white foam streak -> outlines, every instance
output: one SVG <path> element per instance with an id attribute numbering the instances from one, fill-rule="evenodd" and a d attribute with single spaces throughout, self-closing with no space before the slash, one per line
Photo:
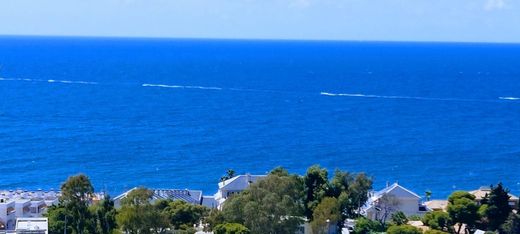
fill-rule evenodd
<path id="1" fill-rule="evenodd" d="M 396 99 L 410 99 L 429 100 L 450 100 L 452 99 L 432 98 L 422 97 L 402 96 L 395 96 L 375 95 L 358 94 L 342 93 L 334 93 L 322 92 L 319 94 L 327 96 L 341 96 L 354 97 L 373 98 L 377 98 Z"/>
<path id="2" fill-rule="evenodd" d="M 56 83 L 73 84 L 85 84 L 94 85 L 99 83 L 96 82 L 80 81 L 61 80 L 47 80 L 48 83 Z"/>
<path id="3" fill-rule="evenodd" d="M 5 81 L 18 81 L 37 82 L 58 83 L 71 84 L 87 84 L 91 85 L 98 84 L 97 82 L 81 81 L 62 80 L 55 80 L 51 79 L 47 80 L 36 79 L 18 78 L 4 78 L 0 77 L 0 80 Z"/>
<path id="4" fill-rule="evenodd" d="M 212 90 L 222 90 L 222 88 L 216 87 L 195 86 L 188 86 L 174 85 L 156 84 L 142 84 L 143 87 L 154 87 L 169 88 L 188 89 L 193 89 Z"/>
<path id="5" fill-rule="evenodd" d="M 436 98 L 426 97 L 404 96 L 398 96 L 376 95 L 355 94 L 345 93 L 336 93 L 322 92 L 319 94 L 326 96 L 343 96 L 350 97 L 371 98 L 393 99 L 409 99 L 416 100 L 437 101 L 449 101 L 470 102 L 493 102 L 494 100 L 473 99 L 451 98 Z"/>
<path id="6" fill-rule="evenodd" d="M 504 100 L 514 100 L 512 101 L 520 100 L 520 98 L 518 97 L 499 97 L 499 99 Z"/>
<path id="7" fill-rule="evenodd" d="M 33 81 L 32 79 L 28 79 L 16 78 L 0 78 L 0 80 L 7 81 Z"/>

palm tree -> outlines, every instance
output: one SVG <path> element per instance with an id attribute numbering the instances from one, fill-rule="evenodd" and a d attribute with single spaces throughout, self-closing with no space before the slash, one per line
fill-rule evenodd
<path id="1" fill-rule="evenodd" d="M 432 193 L 430 190 L 426 190 L 428 191 L 425 191 L 425 196 L 427 200 L 427 201 L 431 201 L 430 200 Z"/>
<path id="2" fill-rule="evenodd" d="M 226 175 L 221 177 L 220 181 L 224 181 L 232 178 L 235 177 L 235 171 L 232 169 L 228 169 L 226 173 Z"/>

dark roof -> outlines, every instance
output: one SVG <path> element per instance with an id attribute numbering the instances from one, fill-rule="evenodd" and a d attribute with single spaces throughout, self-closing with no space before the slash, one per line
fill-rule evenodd
<path id="1" fill-rule="evenodd" d="M 177 189 L 153 189 L 152 192 L 153 190 L 152 200 L 166 199 L 177 200 L 181 200 L 185 201 L 189 203 L 197 204 L 201 204 L 202 200 L 202 191 L 196 190 L 191 190 L 183 189 L 185 190 Z"/>
<path id="2" fill-rule="evenodd" d="M 202 191 L 198 190 L 178 189 L 148 189 L 153 192 L 151 199 L 151 201 L 160 200 L 164 199 L 167 200 L 182 200 L 189 203 L 196 204 L 202 204 Z M 130 192 L 138 188 L 136 187 L 118 196 L 113 199 L 117 206 L 121 200 L 127 196 L 129 192 Z"/>

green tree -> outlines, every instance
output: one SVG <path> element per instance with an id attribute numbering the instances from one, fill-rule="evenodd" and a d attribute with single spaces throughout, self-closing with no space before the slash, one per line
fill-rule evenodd
<path id="1" fill-rule="evenodd" d="M 265 178 L 253 184 L 248 188 L 239 194 L 232 196 L 224 203 L 223 210 L 224 216 L 227 222 L 239 223 L 243 224 L 253 233 L 294 233 L 302 222 L 303 208 L 303 187 L 302 180 L 297 175 L 289 175 L 286 173 L 280 173 L 279 169 L 277 173 L 271 173 Z"/>
<path id="2" fill-rule="evenodd" d="M 117 226 L 116 221 L 116 211 L 114 207 L 114 203 L 111 199 L 109 195 L 106 195 L 99 203 L 92 206 L 91 208 L 96 220 L 96 233 L 103 234 L 111 234 Z"/>
<path id="3" fill-rule="evenodd" d="M 307 171 L 304 177 L 304 185 L 305 197 L 304 201 L 305 209 L 305 215 L 308 219 L 312 220 L 312 213 L 315 208 L 327 194 L 329 188 L 328 175 L 328 171 L 318 165 L 312 165 Z"/>
<path id="4" fill-rule="evenodd" d="M 330 186 L 329 195 L 338 198 L 338 200 L 341 205 L 342 219 L 350 218 L 354 218 L 358 217 L 360 207 L 364 205 L 368 199 L 368 193 L 372 188 L 372 179 L 363 173 L 357 174 L 353 174 L 339 170 L 336 170 Z"/>
<path id="5" fill-rule="evenodd" d="M 211 209 L 208 214 L 205 218 L 205 223 L 207 223 L 207 228 L 205 228 L 206 231 L 210 231 L 214 230 L 215 227 L 220 224 L 224 224 L 225 223 L 225 219 L 224 215 L 220 210 L 216 209 Z"/>
<path id="6" fill-rule="evenodd" d="M 241 224 L 237 223 L 224 223 L 226 224 L 221 224 L 217 225 L 214 229 L 214 234 L 248 234 L 250 233 L 249 229 Z"/>
<path id="7" fill-rule="evenodd" d="M 150 204 L 150 199 L 152 198 L 153 192 L 154 191 L 148 190 L 149 189 L 143 187 L 139 187 L 139 188 L 134 189 L 128 193 L 126 197 L 121 200 L 122 205 L 137 206 L 142 205 L 146 205 Z"/>
<path id="8" fill-rule="evenodd" d="M 491 191 L 488 195 L 487 200 L 487 209 L 485 210 L 485 214 L 487 218 L 488 224 L 488 229 L 493 230 L 497 230 L 507 219 L 512 211 L 511 207 L 509 205 L 509 201 L 510 197 L 508 194 L 509 191 L 506 189 L 504 189 L 502 183 L 500 183 L 495 187 L 491 186 Z"/>
<path id="9" fill-rule="evenodd" d="M 443 211 L 433 211 L 427 213 L 423 216 L 422 221 L 425 225 L 433 229 L 443 231 L 451 232 L 452 230 L 452 222 L 450 217 L 448 213 Z"/>
<path id="10" fill-rule="evenodd" d="M 376 232 L 382 232 L 384 231 L 384 227 L 380 222 L 371 220 L 364 217 L 363 217 L 356 219 L 356 223 L 354 229 L 354 233 L 357 234 L 368 234 Z"/>
<path id="11" fill-rule="evenodd" d="M 124 233 L 132 234 L 136 234 L 140 233 L 142 226 L 144 225 L 143 222 L 142 214 L 138 211 L 143 210 L 135 206 L 129 205 L 123 205 L 118 212 L 116 219 L 118 226 L 122 229 Z"/>
<path id="12" fill-rule="evenodd" d="M 157 208 L 157 207 L 149 203 L 153 192 L 145 188 L 137 188 L 128 193 L 126 197 L 121 200 L 122 206 L 116 217 L 117 223 L 124 232 L 131 234 L 163 233 L 170 226 L 167 214 Z"/>
<path id="13" fill-rule="evenodd" d="M 70 223 L 67 223 L 68 220 L 72 220 L 72 217 L 71 217 L 69 212 L 61 205 L 54 205 L 49 207 L 45 215 L 48 219 L 49 227 L 49 233 L 54 233 L 58 234 L 65 233 L 65 228 L 67 228 L 67 233 L 72 233 L 72 229 L 70 227 Z"/>
<path id="14" fill-rule="evenodd" d="M 460 233 L 463 224 L 466 224 L 466 229 L 473 227 L 479 218 L 478 211 L 479 207 L 474 200 L 475 196 L 464 191 L 457 191 L 452 193 L 448 199 L 448 205 L 447 209 L 450 217 L 453 222 L 458 224 L 457 233 Z"/>
<path id="15" fill-rule="evenodd" d="M 81 174 L 69 177 L 66 182 L 62 184 L 61 189 L 60 203 L 70 215 L 70 220 L 67 220 L 67 226 L 69 226 L 72 232 L 77 234 L 88 233 L 93 233 L 95 230 L 95 223 L 91 214 L 89 211 L 89 204 L 93 195 L 94 189 L 89 179 L 86 175 Z"/>
<path id="16" fill-rule="evenodd" d="M 182 229 L 181 226 L 189 226 L 191 227 L 200 222 L 202 218 L 206 216 L 209 212 L 208 208 L 200 205 L 196 205 L 180 200 L 174 200 L 176 201 L 171 201 L 168 205 L 164 210 L 168 216 L 171 223 L 175 229 Z"/>
<path id="17" fill-rule="evenodd" d="M 422 234 L 422 232 L 419 228 L 409 225 L 399 225 L 397 226 L 391 226 L 388 228 L 386 233 L 389 234 Z"/>
<path id="18" fill-rule="evenodd" d="M 391 215 L 391 223 L 395 225 L 404 225 L 408 223 L 408 219 L 405 214 L 401 211 L 397 211 Z"/>
<path id="19" fill-rule="evenodd" d="M 289 172 L 284 168 L 279 166 L 279 167 L 274 168 L 273 170 L 269 172 L 269 175 L 273 175 L 282 177 L 285 176 L 290 176 Z"/>
<path id="20" fill-rule="evenodd" d="M 143 220 L 143 225 L 140 233 L 149 233 L 149 232 L 157 234 L 164 233 L 167 229 L 171 227 L 168 217 L 168 214 L 162 211 L 157 209 L 153 206 L 147 205 L 144 210 L 141 211 L 141 216 Z M 193 227 L 186 226 L 181 229 L 188 230 Z"/>
<path id="21" fill-rule="evenodd" d="M 337 199 L 332 197 L 326 197 L 318 204 L 314 210 L 313 215 L 313 219 L 311 222 L 311 226 L 313 230 L 313 233 L 318 234 L 323 233 L 327 233 L 331 227 L 328 225 L 333 225 L 334 228 L 336 228 L 341 220 L 340 204 L 339 204 Z"/>
<path id="22" fill-rule="evenodd" d="M 518 214 L 510 213 L 509 217 L 501 227 L 501 233 L 506 234 L 516 234 L 520 233 L 520 215 Z"/>
<path id="23" fill-rule="evenodd" d="M 470 200 L 475 200 L 475 196 L 465 191 L 454 191 L 448 198 L 448 203 L 450 204 L 454 203 L 454 201 L 459 199 L 466 198 Z"/>
<path id="24" fill-rule="evenodd" d="M 480 220 L 478 221 L 476 226 L 480 229 L 485 230 L 487 230 L 488 229 L 489 221 L 486 215 L 487 210 L 488 206 L 487 202 L 487 198 L 485 198 L 485 202 L 487 203 L 482 203 L 482 200 L 477 213 L 480 218 Z"/>

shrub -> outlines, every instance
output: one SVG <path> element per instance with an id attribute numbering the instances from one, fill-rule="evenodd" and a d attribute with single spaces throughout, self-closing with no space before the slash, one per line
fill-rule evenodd
<path id="1" fill-rule="evenodd" d="M 387 234 L 422 234 L 422 232 L 420 229 L 410 225 L 400 225 L 396 226 L 390 226 L 387 231 Z"/>
<path id="2" fill-rule="evenodd" d="M 423 218 L 422 219 L 422 223 L 423 221 L 424 225 L 428 226 L 433 229 L 444 231 L 449 231 L 449 230 L 451 226 L 451 218 L 450 218 L 448 213 L 443 211 L 433 211 L 425 214 Z"/>
<path id="3" fill-rule="evenodd" d="M 438 230 L 428 230 L 423 233 L 425 234 L 448 234 L 450 233 Z"/>
<path id="4" fill-rule="evenodd" d="M 413 221 L 421 221 L 422 219 L 422 217 L 418 215 L 412 215 L 408 217 L 408 220 Z"/>
<path id="5" fill-rule="evenodd" d="M 379 222 L 368 219 L 363 217 L 356 220 L 356 223 L 354 229 L 354 233 L 357 234 L 367 234 L 375 232 L 381 232 L 385 231 L 383 225 Z"/>
<path id="6" fill-rule="evenodd" d="M 214 229 L 214 233 L 217 234 L 248 234 L 250 233 L 249 229 L 241 224 L 237 223 L 224 223 L 226 224 L 221 224 L 217 225 Z"/>
<path id="7" fill-rule="evenodd" d="M 397 225 L 403 225 L 408 223 L 408 219 L 404 213 L 402 211 L 398 211 L 391 215 L 391 220 L 392 224 Z"/>

